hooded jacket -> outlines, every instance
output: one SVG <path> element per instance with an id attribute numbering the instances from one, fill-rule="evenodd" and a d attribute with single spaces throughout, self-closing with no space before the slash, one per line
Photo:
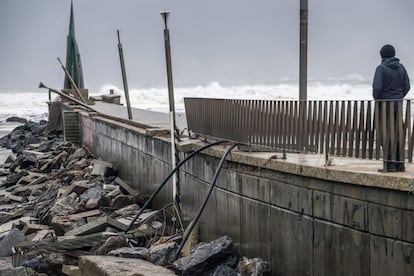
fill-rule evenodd
<path id="1" fill-rule="evenodd" d="M 403 99 L 406 95 L 410 89 L 410 84 L 408 75 L 404 66 L 400 63 L 398 58 L 394 57 L 382 59 L 382 63 L 377 66 L 373 82 L 373 95 L 374 99 Z"/>

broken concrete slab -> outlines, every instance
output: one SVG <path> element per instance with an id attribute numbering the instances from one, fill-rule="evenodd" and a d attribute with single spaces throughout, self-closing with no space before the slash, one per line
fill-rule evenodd
<path id="1" fill-rule="evenodd" d="M 74 181 L 69 187 L 68 186 L 63 194 L 64 195 L 68 195 L 72 193 L 77 193 L 75 194 L 80 195 L 90 188 L 90 186 L 89 181 L 85 180 L 81 180 L 83 181 Z"/>
<path id="2" fill-rule="evenodd" d="M 50 209 L 50 213 L 52 217 L 57 216 L 63 216 L 72 214 L 76 212 L 77 210 L 77 206 L 79 202 L 78 196 L 74 193 L 72 193 L 65 197 L 63 197 L 58 199 L 55 203 Z"/>
<path id="3" fill-rule="evenodd" d="M 132 247 L 134 248 L 128 247 L 122 247 L 115 250 L 109 251 L 107 255 L 112 256 L 124 258 L 131 258 L 138 259 L 147 260 L 148 256 L 149 249 L 144 247 Z"/>
<path id="4" fill-rule="evenodd" d="M 129 194 L 132 195 L 134 195 L 139 192 L 120 178 L 118 176 L 116 179 L 115 177 L 114 183 L 118 184 L 121 188 L 121 192 L 123 190 Z"/>
<path id="5" fill-rule="evenodd" d="M 115 275 L 132 276 L 140 275 L 141 276 L 169 276 L 176 275 L 175 273 L 165 268 L 158 266 L 146 261 L 137 259 L 125 258 L 121 258 L 109 256 L 81 256 L 79 263 L 79 267 L 83 275 L 94 276 L 111 276 Z"/>
<path id="6" fill-rule="evenodd" d="M 21 266 L 18 267 L 8 268 L 0 269 L 0 275 L 5 276 L 35 276 L 40 275 L 33 270 L 33 269 Z"/>
<path id="7" fill-rule="evenodd" d="M 63 273 L 68 276 L 83 276 L 78 266 L 70 265 L 63 264 L 62 267 L 62 273 Z"/>
<path id="8" fill-rule="evenodd" d="M 134 203 L 134 197 L 129 195 L 125 195 L 121 194 L 112 199 L 110 206 L 116 209 L 119 209 Z"/>
<path id="9" fill-rule="evenodd" d="M 40 230 L 40 232 L 39 230 L 31 240 L 32 241 L 40 241 L 44 239 L 44 238 L 50 234 L 54 233 L 53 232 L 52 230 Z"/>
<path id="10" fill-rule="evenodd" d="M 45 225 L 37 224 L 33 224 L 27 223 L 22 230 L 22 232 L 26 235 L 28 235 L 32 233 L 36 232 L 40 230 L 49 230 L 49 226 Z"/>
<path id="11" fill-rule="evenodd" d="M 21 196 L 18 196 L 10 194 L 6 197 L 9 199 L 9 200 L 21 203 L 22 202 L 26 199 L 25 198 Z"/>
<path id="12" fill-rule="evenodd" d="M 37 242 L 22 242 L 16 245 L 16 254 L 29 253 L 45 253 L 43 254 L 51 253 L 62 252 L 64 253 L 87 247 L 93 247 L 101 244 L 111 236 L 116 236 L 116 233 L 108 232 L 101 232 L 88 235 L 75 237 L 71 236 L 66 236 L 58 237 L 58 241 L 53 243 L 45 244 L 40 244 Z"/>
<path id="13" fill-rule="evenodd" d="M 114 175 L 114 166 L 112 163 L 97 159 L 93 160 L 93 169 L 91 175 L 96 175 L 107 176 Z"/>
<path id="14" fill-rule="evenodd" d="M 128 246 L 128 244 L 125 236 L 113 236 L 113 237 L 109 237 L 96 251 L 95 253 L 98 255 L 105 255 L 109 252 L 113 250 L 117 249 L 121 247 Z"/>
<path id="15" fill-rule="evenodd" d="M 35 219 L 36 218 L 28 217 L 20 217 L 22 218 L 14 219 L 2 224 L 0 224 L 0 238 L 8 234 L 9 231 L 13 229 L 15 225 L 19 225 L 22 222 L 28 222 Z"/>
<path id="16" fill-rule="evenodd" d="M 77 236 L 86 235 L 90 234 L 105 231 L 109 226 L 109 228 L 113 228 L 119 231 L 124 231 L 127 229 L 127 225 L 123 224 L 112 218 L 108 216 L 104 216 L 106 217 L 101 217 L 77 228 L 72 230 L 65 233 L 65 236 Z"/>
<path id="17" fill-rule="evenodd" d="M 5 176 L 9 175 L 10 171 L 7 169 L 0 168 L 0 178 L 1 176 Z"/>
<path id="18" fill-rule="evenodd" d="M 98 216 L 102 213 L 101 212 L 99 209 L 94 209 L 96 210 L 93 210 L 77 213 L 70 215 L 67 216 L 68 219 L 75 221 L 82 218 Z"/>
<path id="19" fill-rule="evenodd" d="M 85 224 L 86 223 L 84 219 L 83 218 L 75 219 L 71 219 L 67 217 L 69 216 L 56 216 L 54 217 L 53 217 L 50 224 L 57 236 L 62 236 L 67 232 L 72 230 Z"/>
<path id="20" fill-rule="evenodd" d="M 26 240 L 25 235 L 19 230 L 14 228 L 4 237 L 0 241 L 0 257 L 2 257 L 11 256 L 13 252 L 12 253 L 12 248 L 18 243 Z"/>
<path id="21" fill-rule="evenodd" d="M 103 196 L 99 196 L 95 197 L 89 198 L 85 204 L 85 208 L 88 209 L 93 209 L 108 206 L 109 204 L 109 199 Z"/>

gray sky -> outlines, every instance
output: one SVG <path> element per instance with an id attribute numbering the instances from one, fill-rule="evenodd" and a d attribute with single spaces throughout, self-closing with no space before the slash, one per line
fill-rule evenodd
<path id="1" fill-rule="evenodd" d="M 299 0 L 106 0 L 74 0 L 76 34 L 83 64 L 85 83 L 88 88 L 96 89 L 105 84 L 122 85 L 117 46 L 116 30 L 120 28 L 130 88 L 159 87 L 166 86 L 166 80 L 163 35 L 163 24 L 159 11 L 168 9 L 172 11 L 169 22 L 173 56 L 174 83 L 176 87 L 204 85 L 216 80 L 223 85 L 270 84 L 286 78 L 298 79 Z M 380 60 L 378 52 L 383 43 L 391 43 L 396 47 L 397 55 L 406 67 L 411 77 L 414 77 L 414 37 L 412 29 L 414 25 L 414 0 L 309 0 L 309 48 L 308 77 L 314 79 L 324 79 L 341 77 L 354 73 L 370 78 Z M 42 81 L 53 87 L 60 88 L 63 84 L 64 74 L 55 58 L 60 57 L 64 61 L 69 20 L 70 0 L 0 0 L 0 89 L 33 89 Z"/>

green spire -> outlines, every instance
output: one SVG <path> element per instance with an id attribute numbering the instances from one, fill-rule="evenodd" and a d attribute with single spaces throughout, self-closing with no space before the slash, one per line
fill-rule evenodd
<path id="1" fill-rule="evenodd" d="M 75 29 L 73 9 L 73 1 L 71 1 L 70 23 L 69 24 L 69 32 L 67 36 L 66 62 L 66 68 L 68 72 L 69 72 L 78 88 L 84 88 L 83 72 L 82 69 L 80 55 L 78 47 L 75 36 Z M 73 88 L 67 76 L 65 76 L 64 85 L 64 89 L 69 89 Z"/>

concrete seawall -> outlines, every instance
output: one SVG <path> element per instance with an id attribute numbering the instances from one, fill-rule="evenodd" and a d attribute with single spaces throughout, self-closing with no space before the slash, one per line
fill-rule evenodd
<path id="1" fill-rule="evenodd" d="M 275 275 L 414 275 L 414 195 L 410 194 L 412 180 L 409 175 L 400 178 L 398 174 L 374 174 L 333 167 L 327 168 L 319 165 L 296 162 L 294 157 L 282 160 L 270 153 L 247 153 L 238 151 L 231 154 L 221 172 L 216 187 L 201 218 L 200 228 L 201 240 L 209 241 L 224 234 L 230 235 L 238 245 L 242 254 L 249 257 L 260 257 L 270 262 Z M 151 193 L 164 179 L 171 170 L 171 153 L 169 139 L 148 134 L 145 130 L 97 116 L 91 117 L 85 113 L 81 113 L 82 141 L 95 155 L 115 164 L 123 178 L 143 192 Z M 180 172 L 180 181 L 183 212 L 189 218 L 193 217 L 206 193 L 218 163 L 225 150 L 225 146 L 217 146 L 189 160 Z M 181 161 L 191 151 L 203 145 L 199 140 L 184 141 L 179 147 Z M 155 207 L 160 207 L 172 201 L 172 188 L 169 184 L 156 199 Z"/>

